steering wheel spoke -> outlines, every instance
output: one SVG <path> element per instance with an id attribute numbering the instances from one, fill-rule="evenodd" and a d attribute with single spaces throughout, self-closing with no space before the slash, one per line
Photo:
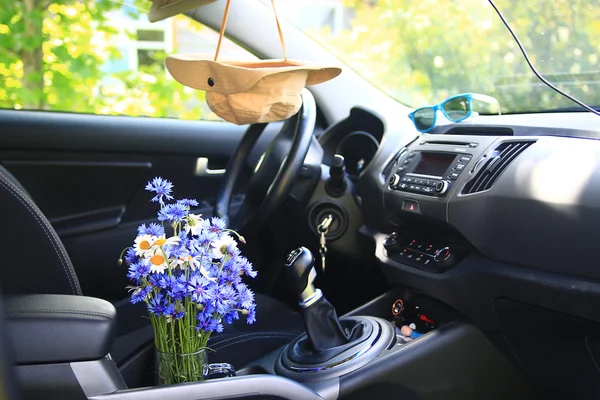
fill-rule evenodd
<path id="1" fill-rule="evenodd" d="M 287 120 L 280 131 L 268 147 L 260 164 L 250 179 L 246 189 L 246 197 L 236 215 L 232 217 L 229 206 L 236 182 L 245 167 L 248 156 L 267 124 L 259 124 L 251 125 L 242 138 L 236 150 L 230 159 L 222 185 L 218 193 L 215 208 L 215 215 L 225 220 L 230 227 L 245 232 L 258 230 L 272 213 L 285 199 L 291 190 L 295 180 L 303 165 L 312 140 L 316 116 L 316 105 L 311 93 L 305 89 L 302 93 L 303 104 L 298 113 Z"/>

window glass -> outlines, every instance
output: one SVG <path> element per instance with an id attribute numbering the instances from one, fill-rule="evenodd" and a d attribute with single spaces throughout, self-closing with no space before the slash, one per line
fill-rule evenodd
<path id="1" fill-rule="evenodd" d="M 358 73 L 398 101 L 413 107 L 435 104 L 455 94 L 470 92 L 483 93 L 498 98 L 504 113 L 583 110 L 572 102 L 544 85 L 532 72 L 516 43 L 490 4 L 488 0 L 302 0 L 281 0 L 280 14 L 323 45 Z M 547 80 L 593 107 L 600 108 L 600 2 L 596 0 L 494 0 L 525 47 L 533 64 Z"/>
<path id="2" fill-rule="evenodd" d="M 172 53 L 214 53 L 218 37 L 218 33 L 183 15 L 154 23 L 147 22 L 147 11 L 151 2 L 136 0 L 115 1 L 109 0 L 96 0 L 65 4 L 44 1 L 30 2 L 6 2 L 0 9 L 0 108 L 26 109 L 134 116 L 167 117 L 186 119 L 219 119 L 207 108 L 204 92 L 185 87 L 172 79 L 164 65 L 165 56 Z M 256 60 L 255 56 L 225 38 L 220 52 L 224 56 L 247 60 Z"/>

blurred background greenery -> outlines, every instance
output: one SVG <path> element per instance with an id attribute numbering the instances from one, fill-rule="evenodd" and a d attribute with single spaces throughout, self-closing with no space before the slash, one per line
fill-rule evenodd
<path id="1" fill-rule="evenodd" d="M 336 10 L 339 22 L 334 25 L 327 17 L 315 25 L 317 13 L 313 12 L 305 18 L 310 24 L 297 20 L 293 22 L 379 88 L 401 102 L 414 107 L 438 102 L 453 94 L 465 92 L 485 93 L 499 99 L 503 112 L 520 112 L 570 108 L 576 106 L 546 87 L 533 76 L 516 45 L 486 0 L 329 0 L 311 3 L 315 8 Z M 63 1 L 43 0 L 3 0 L 0 9 L 0 108 L 52 110 L 104 114 L 140 115 L 189 119 L 214 118 L 204 105 L 204 93 L 183 88 L 166 73 L 162 61 L 166 55 L 166 50 L 146 51 L 143 55 L 158 62 L 144 62 L 140 58 L 134 68 L 111 70 L 104 67 L 126 57 L 120 43 L 124 40 L 141 41 L 140 32 L 129 31 L 126 22 L 115 23 L 114 15 L 125 14 L 129 21 L 145 21 L 149 2 L 145 0 L 115 1 L 111 0 Z M 527 48 L 533 62 L 550 81 L 593 106 L 600 106 L 600 7 L 595 0 L 495 0 Z M 283 10 L 299 16 L 297 9 L 310 3 L 288 0 Z M 185 24 L 187 17 L 179 15 L 174 23 Z M 170 51 L 179 51 L 177 43 Z"/>
<path id="2" fill-rule="evenodd" d="M 440 102 L 451 95 L 466 92 L 484 93 L 498 98 L 504 112 L 539 111 L 574 107 L 578 106 L 545 86 L 532 73 L 513 39 L 487 0 L 346 0 L 345 5 L 353 10 L 349 29 L 334 36 L 316 32 L 316 37 L 329 38 L 324 44 L 361 74 L 396 99 L 413 107 Z M 548 80 L 592 106 L 600 106 L 600 3 L 596 0 L 495 0 L 495 4 L 499 7 L 527 50 L 534 65 Z"/>

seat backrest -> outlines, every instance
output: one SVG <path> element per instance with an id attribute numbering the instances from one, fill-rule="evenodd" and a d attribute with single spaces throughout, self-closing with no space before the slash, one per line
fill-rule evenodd
<path id="1" fill-rule="evenodd" d="M 47 219 L 13 175 L 0 165 L 0 284 L 4 295 L 17 294 L 62 294 L 81 295 L 81 289 L 70 259 L 60 239 Z"/>

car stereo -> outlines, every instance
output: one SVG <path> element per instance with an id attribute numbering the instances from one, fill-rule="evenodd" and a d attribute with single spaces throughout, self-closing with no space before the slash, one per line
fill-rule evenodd
<path id="1" fill-rule="evenodd" d="M 458 153 L 439 151 L 412 151 L 403 155 L 397 160 L 392 168 L 392 173 L 388 181 L 389 189 L 439 197 L 445 196 L 455 180 L 458 178 L 472 157 L 471 154 Z"/>

